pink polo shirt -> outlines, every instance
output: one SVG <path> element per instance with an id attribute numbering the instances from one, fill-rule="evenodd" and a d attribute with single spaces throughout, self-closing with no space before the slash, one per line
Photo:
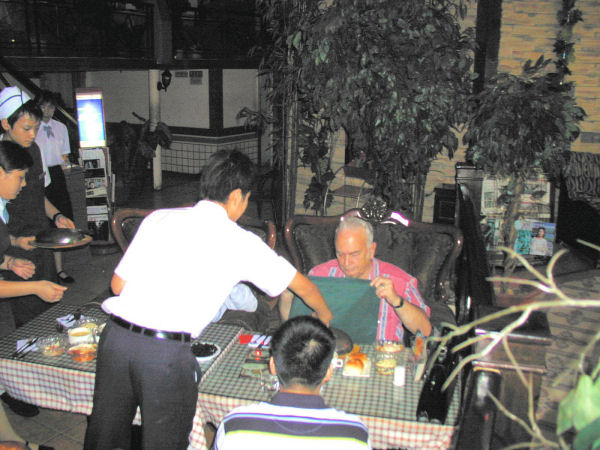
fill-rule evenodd
<path id="1" fill-rule="evenodd" d="M 369 280 L 373 280 L 380 275 L 391 279 L 396 293 L 409 302 L 425 311 L 429 318 L 430 313 L 430 309 L 425 303 L 417 287 L 418 282 L 416 278 L 411 276 L 401 269 L 392 264 L 384 262 L 374 258 L 371 272 L 369 276 Z M 385 300 L 381 298 L 380 303 L 378 319 L 377 340 L 383 340 L 402 341 L 404 330 L 400 319 L 392 306 Z M 309 273 L 309 275 L 326 277 L 345 278 L 345 275 L 339 266 L 337 259 L 336 258 L 316 266 Z"/>

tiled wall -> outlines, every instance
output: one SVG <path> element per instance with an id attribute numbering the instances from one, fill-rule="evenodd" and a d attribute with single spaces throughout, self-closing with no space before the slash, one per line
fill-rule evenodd
<path id="1" fill-rule="evenodd" d="M 207 159 L 215 152 L 221 149 L 227 149 L 234 148 L 241 151 L 246 154 L 256 163 L 258 162 L 258 147 L 256 133 L 247 133 L 245 134 L 222 137 L 206 137 L 179 135 L 173 135 L 174 139 L 169 149 L 162 149 L 162 156 L 161 161 L 163 170 L 172 172 L 192 174 L 199 174 L 202 168 L 206 163 Z"/>

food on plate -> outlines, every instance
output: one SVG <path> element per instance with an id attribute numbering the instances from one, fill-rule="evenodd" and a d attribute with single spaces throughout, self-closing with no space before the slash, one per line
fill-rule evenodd
<path id="1" fill-rule="evenodd" d="M 356 352 L 358 353 L 353 353 L 349 355 L 349 360 L 359 360 L 363 362 L 365 364 L 368 359 L 368 358 L 365 353 Z"/>
<path id="2" fill-rule="evenodd" d="M 91 361 L 95 358 L 96 354 L 96 344 L 81 344 L 70 347 L 68 351 L 74 361 L 81 362 L 86 362 Z"/>
<path id="3" fill-rule="evenodd" d="M 344 359 L 353 357 L 356 354 L 360 352 L 360 346 L 356 344 L 354 344 L 352 350 L 348 353 L 343 355 L 339 355 L 338 358 L 344 360 Z"/>
<path id="4" fill-rule="evenodd" d="M 366 365 L 364 361 L 358 358 L 350 358 L 346 362 L 344 370 L 344 374 L 350 376 L 358 376 L 362 375 Z"/>

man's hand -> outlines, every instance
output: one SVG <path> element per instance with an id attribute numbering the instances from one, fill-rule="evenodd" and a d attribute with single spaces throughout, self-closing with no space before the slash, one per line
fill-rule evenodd
<path id="1" fill-rule="evenodd" d="M 34 275 L 35 271 L 35 264 L 30 261 L 26 259 L 12 257 L 7 264 L 9 270 L 11 270 L 20 277 L 26 280 L 30 278 Z"/>
<path id="2" fill-rule="evenodd" d="M 76 227 L 73 221 L 61 213 L 55 220 L 55 225 L 59 228 L 68 228 L 72 229 Z"/>
<path id="3" fill-rule="evenodd" d="M 48 303 L 55 303 L 62 299 L 64 291 L 68 288 L 46 280 L 40 280 L 42 281 L 32 282 L 36 284 L 35 289 L 35 294 L 39 297 L 44 301 Z"/>
<path id="4" fill-rule="evenodd" d="M 31 242 L 35 241 L 35 236 L 22 236 L 14 239 L 14 244 L 12 244 L 16 247 L 19 247 L 25 250 L 30 251 L 28 250 L 33 250 L 35 247 L 31 245 Z"/>
<path id="5" fill-rule="evenodd" d="M 329 326 L 333 316 L 330 310 L 327 307 L 326 311 L 322 311 L 321 313 L 313 312 L 313 317 L 317 318 L 322 321 L 325 325 Z"/>
<path id="6" fill-rule="evenodd" d="M 385 299 L 390 305 L 396 308 L 399 307 L 402 302 L 401 298 L 396 292 L 394 288 L 392 280 L 390 278 L 379 276 L 371 281 L 370 285 L 376 287 L 376 293 L 377 297 L 381 299 Z"/>
<path id="7" fill-rule="evenodd" d="M 302 299 L 308 307 L 314 310 L 313 316 L 320 319 L 325 324 L 328 326 L 333 316 L 330 310 L 316 285 L 305 276 L 298 271 L 288 287 L 292 291 Z"/>

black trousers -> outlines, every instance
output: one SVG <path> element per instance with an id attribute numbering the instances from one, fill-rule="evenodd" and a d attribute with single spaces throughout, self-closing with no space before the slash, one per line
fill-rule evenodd
<path id="1" fill-rule="evenodd" d="M 109 321 L 100 339 L 98 350 L 93 407 L 85 437 L 84 450 L 95 450 L 130 449 L 131 426 L 138 405 L 142 415 L 142 446 L 145 450 L 186 449 L 188 445 L 188 436 L 192 429 L 198 395 L 197 388 L 201 373 L 197 362 L 190 349 L 190 344 L 171 340 L 161 340 L 135 333 Z"/>
<path id="2" fill-rule="evenodd" d="M 51 178 L 51 182 L 45 189 L 46 196 L 51 203 L 61 212 L 70 219 L 73 219 L 73 215 L 72 206 L 63 170 L 61 166 L 53 166 L 48 168 Z"/>

